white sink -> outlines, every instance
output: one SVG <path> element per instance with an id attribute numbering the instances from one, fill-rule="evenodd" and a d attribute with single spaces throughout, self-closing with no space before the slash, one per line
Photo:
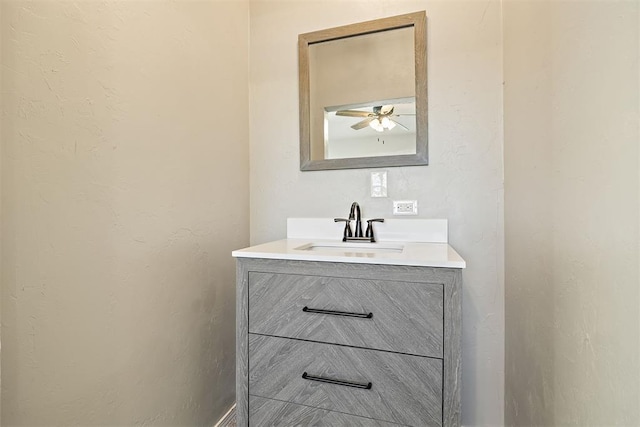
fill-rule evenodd
<path id="1" fill-rule="evenodd" d="M 402 253 L 405 245 L 399 244 L 369 243 L 347 242 L 337 242 L 333 243 L 321 242 L 312 242 L 294 248 L 294 250 L 307 251 L 311 251 L 317 253 L 339 254 L 347 256 L 369 256 L 374 254 L 395 253 Z"/>

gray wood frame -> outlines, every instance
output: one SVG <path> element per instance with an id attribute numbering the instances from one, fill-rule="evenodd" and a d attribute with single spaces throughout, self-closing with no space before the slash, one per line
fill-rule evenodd
<path id="1" fill-rule="evenodd" d="M 300 171 L 385 167 L 428 165 L 428 111 L 427 88 L 426 17 L 426 11 L 417 12 L 333 28 L 299 35 L 298 40 L 299 75 L 299 110 L 300 132 Z M 416 154 L 375 157 L 367 157 L 340 159 L 311 160 L 310 109 L 309 45 L 316 43 L 382 31 L 408 27 L 414 26 L 416 119 Z"/>
<path id="2" fill-rule="evenodd" d="M 380 280 L 392 280 L 422 283 L 442 284 L 444 288 L 444 347 L 443 370 L 443 426 L 459 426 L 461 419 L 461 373 L 462 369 L 461 352 L 462 320 L 461 308 L 462 290 L 462 274 L 460 269 L 381 265 L 316 262 L 243 258 L 237 258 L 237 288 L 236 385 L 237 417 L 238 426 L 249 426 L 249 353 L 248 349 L 249 331 L 249 272 L 280 273 Z"/>

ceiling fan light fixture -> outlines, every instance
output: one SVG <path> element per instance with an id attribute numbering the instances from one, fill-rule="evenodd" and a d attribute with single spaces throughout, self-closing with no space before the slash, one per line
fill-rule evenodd
<path id="1" fill-rule="evenodd" d="M 378 132 L 382 132 L 384 131 L 384 127 L 380 119 L 373 119 L 369 124 L 369 126 Z"/>
<path id="2" fill-rule="evenodd" d="M 381 124 L 384 129 L 388 129 L 390 130 L 394 128 L 395 127 L 395 123 L 387 117 L 383 117 L 381 120 Z"/>

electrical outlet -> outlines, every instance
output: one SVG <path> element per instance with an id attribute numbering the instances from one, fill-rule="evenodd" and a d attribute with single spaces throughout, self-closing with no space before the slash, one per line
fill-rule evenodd
<path id="1" fill-rule="evenodd" d="M 393 201 L 393 215 L 418 215 L 418 204 L 417 200 L 410 200 L 408 201 Z"/>

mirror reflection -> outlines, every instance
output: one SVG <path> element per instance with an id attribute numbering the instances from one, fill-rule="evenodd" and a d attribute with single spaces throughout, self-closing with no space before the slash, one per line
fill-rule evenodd
<path id="1" fill-rule="evenodd" d="M 374 157 L 394 155 L 416 154 L 416 132 L 415 97 L 374 101 L 362 104 L 343 105 L 325 108 L 324 117 L 324 159 L 354 158 L 370 156 Z"/>

